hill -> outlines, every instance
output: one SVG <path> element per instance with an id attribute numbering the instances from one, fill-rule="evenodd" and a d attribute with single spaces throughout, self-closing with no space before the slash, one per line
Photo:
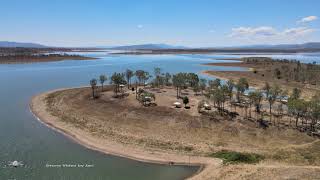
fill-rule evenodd
<path id="1" fill-rule="evenodd" d="M 180 46 L 174 46 L 166 44 L 141 44 L 137 45 L 133 45 L 123 46 L 118 46 L 110 48 L 110 49 L 123 50 L 130 50 L 147 49 L 186 49 L 186 47 Z"/>
<path id="2" fill-rule="evenodd" d="M 21 47 L 26 48 L 48 48 L 48 46 L 43 45 L 35 43 L 28 43 L 16 42 L 4 41 L 0 41 L 0 47 L 7 48 Z"/>
<path id="3" fill-rule="evenodd" d="M 320 49 L 320 42 L 307 42 L 309 43 L 297 44 L 287 44 L 269 45 L 251 45 L 245 46 L 233 47 L 225 48 L 227 49 L 232 48 L 232 49 L 236 48 L 241 49 L 280 49 L 284 50 L 301 49 Z"/>

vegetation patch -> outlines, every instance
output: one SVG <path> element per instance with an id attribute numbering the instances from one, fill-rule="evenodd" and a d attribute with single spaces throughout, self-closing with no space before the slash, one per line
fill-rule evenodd
<path id="1" fill-rule="evenodd" d="M 308 144 L 308 145 L 296 148 L 292 148 L 288 150 L 287 149 L 283 149 L 275 151 L 271 158 L 275 160 L 287 162 L 297 164 L 304 164 L 320 166 L 320 154 L 319 150 L 320 146 L 320 141 L 315 141 L 315 142 Z"/>
<path id="2" fill-rule="evenodd" d="M 230 163 L 245 163 L 252 164 L 257 163 L 265 158 L 264 157 L 264 156 L 258 154 L 252 153 L 243 153 L 232 151 L 223 150 L 221 151 L 220 151 L 210 154 L 210 157 L 213 157 L 223 159 L 223 163 L 225 164 Z"/>

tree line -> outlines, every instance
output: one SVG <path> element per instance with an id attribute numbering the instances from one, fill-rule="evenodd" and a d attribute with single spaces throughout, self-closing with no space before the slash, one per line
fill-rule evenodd
<path id="1" fill-rule="evenodd" d="M 125 85 L 128 89 L 135 88 L 137 93 L 137 87 L 146 86 L 147 84 L 152 87 L 159 88 L 167 86 L 173 86 L 176 91 L 176 97 L 185 101 L 186 103 L 190 101 L 180 92 L 185 89 L 192 89 L 197 96 L 202 96 L 208 101 L 213 103 L 220 115 L 238 114 L 239 110 L 245 111 L 244 119 L 252 119 L 257 122 L 263 122 L 269 125 L 279 125 L 281 120 L 289 120 L 291 125 L 292 117 L 295 122 L 295 127 L 302 129 L 309 132 L 316 132 L 319 125 L 320 111 L 320 94 L 316 94 L 310 101 L 301 98 L 301 90 L 295 87 L 289 95 L 288 90 L 282 88 L 276 84 L 272 85 L 266 82 L 264 87 L 260 89 L 249 89 L 250 85 L 247 79 L 241 78 L 236 82 L 229 80 L 224 82 L 218 78 L 213 80 L 208 80 L 204 78 L 200 78 L 197 74 L 181 72 L 175 74 L 163 73 L 161 68 L 154 68 L 153 74 L 143 70 L 134 71 L 129 69 L 121 73 L 114 72 L 110 78 L 110 84 L 112 84 L 115 94 L 120 93 Z M 104 85 L 109 78 L 105 75 L 101 75 L 98 80 L 93 78 L 90 82 L 92 89 L 92 96 L 95 97 L 95 92 L 99 80 L 102 92 Z M 251 114 L 255 111 L 255 117 Z"/>

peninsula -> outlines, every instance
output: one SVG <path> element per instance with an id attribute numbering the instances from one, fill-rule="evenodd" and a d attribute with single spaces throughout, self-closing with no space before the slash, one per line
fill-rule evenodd
<path id="1" fill-rule="evenodd" d="M 214 179 L 243 177 L 247 179 L 259 177 L 267 177 L 277 179 L 287 177 L 310 178 L 319 176 L 319 159 L 320 155 L 317 150 L 320 145 L 319 139 L 305 132 L 316 132 L 311 129 L 303 132 L 296 129 L 310 127 L 299 120 L 297 125 L 290 120 L 291 115 L 284 113 L 280 122 L 278 113 L 273 112 L 269 114 L 261 109 L 255 111 L 256 106 L 246 106 L 247 99 L 242 90 L 239 94 L 229 91 L 217 81 L 206 82 L 192 73 L 181 73 L 163 76 L 159 68 L 155 68 L 155 79 L 146 84 L 147 73 L 141 69 L 134 73 L 140 81 L 136 84 L 130 83 L 133 75 L 131 69 L 123 73 L 114 73 L 111 78 L 111 85 L 103 86 L 107 78 L 104 74 L 97 79 L 90 80 L 90 87 L 56 90 L 33 97 L 30 107 L 32 111 L 42 122 L 66 135 L 86 147 L 107 153 L 138 160 L 173 165 L 196 165 L 202 167 L 199 173 L 191 177 L 191 179 Z M 243 80 L 234 85 L 247 88 Z M 218 94 L 226 89 L 224 101 Z M 261 108 L 269 102 L 261 99 Z M 101 86 L 97 85 L 99 79 Z M 233 98 L 240 101 L 234 102 Z"/>

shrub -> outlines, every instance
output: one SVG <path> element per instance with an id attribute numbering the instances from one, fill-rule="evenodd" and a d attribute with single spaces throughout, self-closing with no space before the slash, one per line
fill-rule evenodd
<path id="1" fill-rule="evenodd" d="M 183 99 L 183 104 L 184 102 L 185 106 L 189 103 L 189 99 L 186 95 Z"/>
<path id="2" fill-rule="evenodd" d="M 264 157 L 264 156 L 258 154 L 252 153 L 243 153 L 232 151 L 223 150 L 221 151 L 210 154 L 212 155 L 209 156 L 222 159 L 225 164 L 228 163 L 245 163 L 252 164 L 257 163 L 265 158 Z"/>

